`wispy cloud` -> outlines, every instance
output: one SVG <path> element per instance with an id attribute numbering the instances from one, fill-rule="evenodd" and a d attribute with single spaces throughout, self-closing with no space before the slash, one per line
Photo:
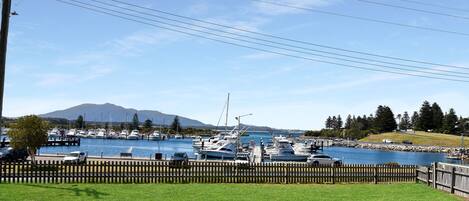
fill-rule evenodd
<path id="1" fill-rule="evenodd" d="M 38 74 L 34 76 L 38 78 L 38 81 L 36 82 L 37 86 L 44 87 L 53 87 L 73 84 L 80 83 L 86 81 L 94 80 L 101 77 L 109 75 L 113 72 L 113 68 L 105 66 L 90 66 L 83 70 L 82 73 L 77 74 L 69 73 L 50 73 Z"/>

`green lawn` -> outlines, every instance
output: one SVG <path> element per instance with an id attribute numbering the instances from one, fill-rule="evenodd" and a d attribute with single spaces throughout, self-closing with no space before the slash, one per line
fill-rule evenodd
<path id="1" fill-rule="evenodd" d="M 461 136 L 443 134 L 439 133 L 430 133 L 418 131 L 414 134 L 400 133 L 394 132 L 372 135 L 369 136 L 360 140 L 362 142 L 382 142 L 383 139 L 389 139 L 395 142 L 399 143 L 404 140 L 408 140 L 412 142 L 416 145 L 435 145 L 440 146 L 459 147 L 461 144 Z M 465 139 L 465 145 L 469 147 L 469 140 L 467 136 Z"/>
<path id="2" fill-rule="evenodd" d="M 52 184 L 0 184 L 0 200 L 89 200 L 130 200 L 134 201 L 147 200 L 189 200 L 193 201 L 200 200 L 214 200 L 218 201 L 227 200 L 267 200 L 272 201 L 276 200 L 283 201 L 292 200 L 296 201 L 311 200 L 325 200 L 329 201 L 338 200 L 362 201 L 371 200 L 388 200 L 393 201 L 404 200 L 421 201 L 454 200 L 464 200 L 457 197 L 441 191 L 434 190 L 422 184 L 353 184 L 331 185 L 277 185 L 261 184 L 257 185 L 253 184 Z"/>

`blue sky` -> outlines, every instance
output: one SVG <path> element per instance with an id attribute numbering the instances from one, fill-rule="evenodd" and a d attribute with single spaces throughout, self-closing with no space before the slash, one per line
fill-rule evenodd
<path id="1" fill-rule="evenodd" d="M 242 120 L 246 123 L 282 128 L 320 129 L 328 115 L 367 114 L 373 113 L 379 104 L 391 106 L 395 114 L 417 109 L 424 100 L 437 101 L 445 111 L 454 106 L 458 115 L 469 116 L 469 84 L 365 71 L 345 68 L 270 54 L 191 37 L 111 17 L 90 12 L 53 1 L 13 0 L 13 7 L 20 15 L 11 18 L 4 105 L 4 116 L 18 116 L 28 114 L 38 114 L 86 103 L 112 103 L 131 108 L 157 110 L 167 113 L 176 114 L 200 120 L 206 123 L 216 124 L 228 92 L 231 92 L 230 125 L 235 123 L 233 116 L 248 113 L 255 114 Z M 392 26 L 289 9 L 247 0 L 227 0 L 149 1 L 131 1 L 141 5 L 201 19 L 290 38 L 373 53 L 469 67 L 469 37 Z M 375 6 L 351 0 L 283 0 L 293 5 L 397 22 L 405 24 L 433 27 L 469 33 L 469 21 L 464 20 Z M 469 2 L 461 0 L 448 0 L 448 5 L 460 8 L 469 8 Z M 469 14 L 448 10 L 441 10 L 448 13 L 469 16 Z M 420 7 L 437 11 L 431 7 Z"/>

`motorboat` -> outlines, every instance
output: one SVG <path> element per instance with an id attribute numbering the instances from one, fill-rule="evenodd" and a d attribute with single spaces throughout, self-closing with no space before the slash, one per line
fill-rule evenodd
<path id="1" fill-rule="evenodd" d="M 86 137 L 87 134 L 86 133 L 84 130 L 79 130 L 76 134 L 76 136 L 82 138 Z"/>
<path id="2" fill-rule="evenodd" d="M 236 141 L 239 135 L 239 131 L 236 126 L 234 129 L 229 132 L 223 131 L 214 136 L 213 136 L 209 138 L 201 138 L 201 137 L 193 139 L 192 142 L 193 148 L 197 149 L 201 149 L 207 147 L 209 147 L 218 143 L 219 141 L 224 140 Z"/>
<path id="3" fill-rule="evenodd" d="M 183 139 L 183 136 L 181 134 L 177 134 L 173 137 L 176 139 Z"/>
<path id="4" fill-rule="evenodd" d="M 274 140 L 274 145 L 272 148 L 266 149 L 266 153 L 269 155 L 269 159 L 272 161 L 306 161 L 307 159 L 311 154 L 307 153 L 297 153 L 293 148 L 290 141 L 286 139 L 282 139 L 281 138 Z"/>
<path id="5" fill-rule="evenodd" d="M 204 149 L 199 150 L 199 155 L 203 158 L 227 159 L 232 159 L 236 157 L 237 148 L 236 143 L 229 141 L 225 140 L 221 140 L 223 141 L 219 141 L 216 145 L 213 145 Z"/>
<path id="6" fill-rule="evenodd" d="M 86 136 L 88 138 L 96 138 L 96 132 L 93 130 L 89 130 Z"/>
<path id="7" fill-rule="evenodd" d="M 106 138 L 107 139 L 118 139 L 119 135 L 115 132 L 116 131 L 110 130 L 107 135 Z"/>
<path id="8" fill-rule="evenodd" d="M 104 139 L 106 136 L 106 130 L 104 129 L 98 129 L 98 131 L 95 137 L 95 138 L 100 139 Z"/>
<path id="9" fill-rule="evenodd" d="M 128 140 L 136 140 L 140 139 L 139 131 L 137 130 L 132 130 L 131 132 L 127 137 Z"/>
<path id="10" fill-rule="evenodd" d="M 58 128 L 56 128 L 52 129 L 52 130 L 48 132 L 48 138 L 56 138 L 60 137 L 60 134 Z"/>
<path id="11" fill-rule="evenodd" d="M 153 133 L 148 136 L 148 140 L 154 141 L 158 141 L 162 140 L 162 136 L 159 131 L 154 131 Z"/>
<path id="12" fill-rule="evenodd" d="M 67 132 L 66 136 L 69 137 L 76 137 L 77 136 L 77 132 L 76 129 L 71 129 Z"/>
<path id="13" fill-rule="evenodd" d="M 119 135 L 118 138 L 121 139 L 127 139 L 128 134 L 129 136 L 128 130 L 122 130 Z"/>

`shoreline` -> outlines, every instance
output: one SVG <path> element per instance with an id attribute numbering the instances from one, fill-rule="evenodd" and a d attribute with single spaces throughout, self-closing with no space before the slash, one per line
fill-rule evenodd
<path id="1" fill-rule="evenodd" d="M 415 152 L 419 152 L 440 153 L 449 153 L 457 151 L 461 147 L 450 147 L 430 145 L 421 145 L 399 144 L 395 144 L 375 143 L 367 142 L 347 141 L 346 140 L 342 141 L 334 142 L 334 146 L 349 147 L 353 148 L 372 149 L 391 151 Z"/>
<path id="2" fill-rule="evenodd" d="M 369 149 L 391 151 L 416 152 L 440 153 L 449 153 L 454 152 L 460 149 L 460 147 L 439 146 L 435 145 L 424 145 L 402 144 L 390 143 L 368 142 L 364 142 L 342 139 L 330 139 L 326 138 L 304 137 L 304 136 L 299 139 L 306 140 L 313 140 L 319 142 L 328 142 L 323 146 L 327 147 L 328 146 L 345 147 L 354 148 Z"/>

